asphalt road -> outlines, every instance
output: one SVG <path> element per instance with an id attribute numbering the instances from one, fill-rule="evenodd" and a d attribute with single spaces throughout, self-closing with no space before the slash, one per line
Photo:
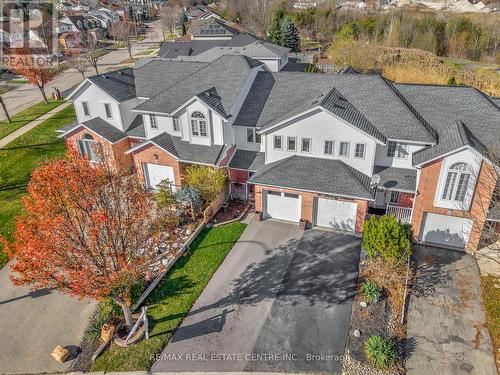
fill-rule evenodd
<path id="1" fill-rule="evenodd" d="M 350 319 L 352 298 L 355 292 L 360 249 L 360 240 L 352 236 L 312 230 L 303 233 L 294 225 L 271 221 L 251 222 L 240 239 L 214 276 L 170 342 L 159 356 L 152 371 L 205 371 L 209 372 L 238 371 L 339 372 L 342 366 L 339 356 L 344 353 Z"/>
<path id="2" fill-rule="evenodd" d="M 90 319 L 95 310 L 96 303 L 89 300 L 80 300 L 53 290 L 45 289 L 33 292 L 27 287 L 15 287 L 9 279 L 10 271 L 8 264 L 0 272 L 0 373 L 11 374 L 25 374 L 62 372 L 67 370 L 72 360 L 61 364 L 53 359 L 50 354 L 57 345 L 66 346 L 73 353 L 77 350 Z"/>
<path id="3" fill-rule="evenodd" d="M 43 100 L 39 89 L 32 85 L 28 84 L 23 84 L 1 95 L 11 115 L 29 107 Z M 73 87 L 81 82 L 83 79 L 82 75 L 74 68 L 69 68 L 64 71 L 53 81 L 47 86 L 46 91 L 48 96 L 52 95 L 54 86 L 62 92 Z M 113 50 L 99 60 L 98 67 L 99 73 L 117 69 L 121 66 L 126 66 L 122 62 L 129 59 L 127 48 L 117 50 Z M 151 47 L 154 42 L 160 42 L 160 35 L 154 23 L 150 23 L 147 32 L 147 38 L 132 45 L 132 54 L 134 55 Z M 86 71 L 86 76 L 96 75 L 94 69 L 90 67 Z M 5 118 L 4 112 L 0 109 L 0 120 Z"/>

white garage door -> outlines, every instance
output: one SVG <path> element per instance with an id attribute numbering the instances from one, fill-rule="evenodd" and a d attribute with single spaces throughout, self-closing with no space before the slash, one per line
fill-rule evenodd
<path id="1" fill-rule="evenodd" d="M 467 243 L 469 238 L 472 226 L 472 219 L 460 218 L 451 216 L 429 213 L 425 213 L 422 225 L 421 234 L 421 241 L 436 244 L 454 247 L 455 248 L 465 249 Z"/>
<path id="2" fill-rule="evenodd" d="M 356 223 L 357 203 L 323 198 L 316 198 L 316 215 L 315 224 L 318 226 L 328 227 L 349 232 L 354 232 Z"/>
<path id="3" fill-rule="evenodd" d="M 266 217 L 296 222 L 300 221 L 300 198 L 298 194 L 293 194 L 283 193 L 275 191 L 266 191 Z"/>
<path id="4" fill-rule="evenodd" d="M 174 175 L 173 167 L 155 164 L 146 163 L 144 169 L 147 183 L 147 187 L 152 189 L 156 188 L 159 183 L 167 178 L 173 184 L 175 180 Z M 175 191 L 175 186 L 172 185 L 172 190 Z"/>

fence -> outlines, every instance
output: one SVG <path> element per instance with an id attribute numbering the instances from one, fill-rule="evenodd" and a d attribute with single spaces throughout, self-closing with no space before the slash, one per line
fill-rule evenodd
<path id="1" fill-rule="evenodd" d="M 394 205 L 388 204 L 387 203 L 386 211 L 386 215 L 389 216 L 394 213 L 395 218 L 403 223 L 408 223 L 408 225 L 411 221 L 411 217 L 412 209 L 407 207 L 402 207 Z"/>

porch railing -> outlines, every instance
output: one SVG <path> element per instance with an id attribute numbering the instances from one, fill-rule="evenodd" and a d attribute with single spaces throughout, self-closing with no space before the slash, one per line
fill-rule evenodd
<path id="1" fill-rule="evenodd" d="M 389 216 L 394 213 L 395 218 L 403 223 L 410 223 L 411 221 L 411 217 L 412 209 L 408 207 L 401 207 L 396 205 L 388 204 L 387 203 L 386 211 L 386 215 Z"/>

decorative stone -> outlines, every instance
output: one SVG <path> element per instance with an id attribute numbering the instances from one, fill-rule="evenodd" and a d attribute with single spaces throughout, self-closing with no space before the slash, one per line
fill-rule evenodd
<path id="1" fill-rule="evenodd" d="M 367 306 L 368 305 L 366 301 L 361 301 L 360 304 L 361 307 L 366 308 Z"/>
<path id="2" fill-rule="evenodd" d="M 361 335 L 361 331 L 357 329 L 355 331 L 354 329 L 353 335 L 357 338 L 359 338 Z"/>
<path id="3" fill-rule="evenodd" d="M 189 235 L 188 236 L 192 234 L 192 230 L 188 228 L 188 230 L 187 228 L 185 233 L 187 234 L 185 235 Z"/>
<path id="4" fill-rule="evenodd" d="M 51 354 L 52 357 L 57 361 L 61 363 L 65 362 L 68 358 L 70 355 L 70 354 L 69 350 L 59 345 L 55 347 Z"/>

